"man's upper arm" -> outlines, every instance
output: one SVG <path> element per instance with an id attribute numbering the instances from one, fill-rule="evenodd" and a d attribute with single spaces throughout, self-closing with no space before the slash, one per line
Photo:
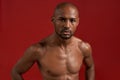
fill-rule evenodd
<path id="1" fill-rule="evenodd" d="M 18 73 L 21 74 L 27 71 L 34 63 L 37 59 L 37 55 L 36 55 L 38 52 L 38 46 L 37 48 L 34 44 L 33 46 L 29 47 L 25 52 L 21 59 L 17 62 L 13 69 L 14 70 Z"/>
<path id="2" fill-rule="evenodd" d="M 86 66 L 86 67 L 90 67 L 94 65 L 93 59 L 92 56 L 92 50 L 90 44 L 86 43 L 82 43 L 82 45 L 81 46 L 84 57 L 84 62 Z"/>

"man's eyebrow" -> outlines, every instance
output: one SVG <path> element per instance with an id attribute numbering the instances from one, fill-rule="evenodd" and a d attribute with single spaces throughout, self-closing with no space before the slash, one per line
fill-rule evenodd
<path id="1" fill-rule="evenodd" d="M 58 17 L 61 18 L 65 19 L 65 17 Z"/>

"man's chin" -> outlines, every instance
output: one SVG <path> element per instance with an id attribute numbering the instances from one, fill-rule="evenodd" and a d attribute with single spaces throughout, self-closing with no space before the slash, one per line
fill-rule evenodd
<path id="1" fill-rule="evenodd" d="M 66 40 L 71 38 L 73 36 L 71 35 L 67 36 L 69 35 L 65 36 L 59 36 L 63 39 Z"/>
<path id="2" fill-rule="evenodd" d="M 72 34 L 58 34 L 57 32 L 57 34 L 60 38 L 65 40 L 69 39 L 74 35 Z"/>

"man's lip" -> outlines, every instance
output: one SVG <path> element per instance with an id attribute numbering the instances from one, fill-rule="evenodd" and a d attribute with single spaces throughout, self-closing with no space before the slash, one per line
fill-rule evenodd
<path id="1" fill-rule="evenodd" d="M 70 30 L 64 30 L 61 32 L 70 32 Z"/>
<path id="2" fill-rule="evenodd" d="M 70 31 L 63 31 L 63 34 L 70 34 Z"/>

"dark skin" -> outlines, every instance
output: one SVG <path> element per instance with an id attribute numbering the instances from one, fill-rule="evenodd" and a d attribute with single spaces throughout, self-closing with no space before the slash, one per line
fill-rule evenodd
<path id="1" fill-rule="evenodd" d="M 94 65 L 91 52 L 91 46 L 87 43 L 79 39 L 74 36 L 73 35 L 79 23 L 79 16 L 78 9 L 73 5 L 69 3 L 64 3 L 66 4 L 60 4 L 59 7 L 57 7 L 52 18 L 52 21 L 54 25 L 55 31 L 53 34 L 39 42 L 33 45 L 28 48 L 23 56 L 16 64 L 12 70 L 12 80 L 23 80 L 22 74 L 29 70 L 36 61 L 43 76 L 43 80 L 79 80 L 79 73 L 82 63 L 84 63 L 86 67 L 86 80 L 95 80 L 94 77 L 95 73 L 94 72 Z"/>

